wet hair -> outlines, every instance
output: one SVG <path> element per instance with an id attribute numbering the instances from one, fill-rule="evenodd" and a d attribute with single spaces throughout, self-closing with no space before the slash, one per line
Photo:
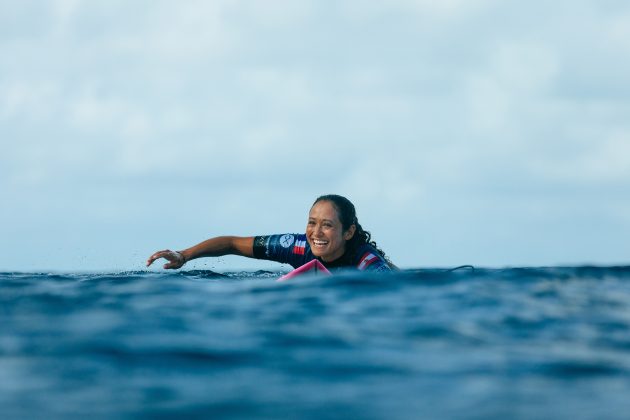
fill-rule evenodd
<path id="1" fill-rule="evenodd" d="M 356 228 L 353 237 L 346 242 L 346 250 L 350 256 L 354 257 L 359 247 L 364 244 L 369 244 L 375 248 L 387 262 L 390 266 L 395 267 L 390 260 L 371 238 L 370 232 L 364 230 L 358 221 L 355 208 L 351 201 L 342 196 L 333 194 L 319 196 L 313 204 L 314 205 L 320 202 L 326 201 L 331 203 L 335 209 L 342 225 L 343 232 L 345 232 L 354 224 Z"/>

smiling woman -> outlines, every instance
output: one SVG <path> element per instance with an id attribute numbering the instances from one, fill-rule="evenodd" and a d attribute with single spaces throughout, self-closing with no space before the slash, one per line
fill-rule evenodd
<path id="1" fill-rule="evenodd" d="M 371 234 L 363 229 L 358 221 L 354 205 L 347 198 L 337 195 L 325 195 L 317 198 L 310 210 L 305 234 L 283 234 L 249 237 L 224 236 L 209 239 L 185 250 L 179 251 L 164 250 L 154 253 L 147 261 L 147 267 L 160 257 L 169 260 L 164 269 L 178 269 L 188 261 L 202 257 L 216 257 L 230 254 L 275 261 L 298 267 L 312 260 L 318 260 L 328 269 L 345 268 L 354 268 L 373 271 L 389 270 L 395 267 L 371 239 Z"/>

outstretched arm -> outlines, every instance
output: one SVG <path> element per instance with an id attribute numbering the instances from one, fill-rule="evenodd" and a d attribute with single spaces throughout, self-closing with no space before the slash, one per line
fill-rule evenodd
<path id="1" fill-rule="evenodd" d="M 209 239 L 191 247 L 181 251 L 162 250 L 151 255 L 147 261 L 147 267 L 151 265 L 156 259 L 163 258 L 169 261 L 164 267 L 166 269 L 176 269 L 180 268 L 187 262 L 193 259 L 204 257 L 214 257 L 226 255 L 238 255 L 254 258 L 253 247 L 254 237 L 221 236 Z"/>

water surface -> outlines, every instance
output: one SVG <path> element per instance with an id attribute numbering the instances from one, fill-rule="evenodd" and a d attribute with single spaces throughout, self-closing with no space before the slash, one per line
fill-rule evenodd
<path id="1" fill-rule="evenodd" d="M 464 269 L 448 272 L 441 270 L 406 270 L 393 274 L 372 275 L 348 273 L 331 277 L 309 277 L 276 284 L 277 273 L 261 272 L 215 273 L 208 271 L 95 273 L 0 273 L 0 409 L 3 418 L 146 418 L 180 416 L 191 418 L 351 418 L 356 419 L 519 418 L 625 419 L 630 411 L 630 267 L 568 267 L 560 268 Z"/>

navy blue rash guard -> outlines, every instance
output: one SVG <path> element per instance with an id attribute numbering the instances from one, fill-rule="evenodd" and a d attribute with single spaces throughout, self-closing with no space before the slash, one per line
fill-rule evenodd
<path id="1" fill-rule="evenodd" d="M 313 255 L 305 234 L 276 234 L 278 235 L 260 236 L 256 236 L 254 240 L 253 251 L 255 258 L 269 260 L 289 264 L 295 268 L 315 259 L 319 259 L 328 269 L 345 268 L 353 267 L 360 270 L 373 271 L 389 271 L 390 267 L 388 263 L 374 247 L 368 244 L 363 244 L 351 255 L 345 254 L 335 261 L 330 262 L 326 262 Z"/>

